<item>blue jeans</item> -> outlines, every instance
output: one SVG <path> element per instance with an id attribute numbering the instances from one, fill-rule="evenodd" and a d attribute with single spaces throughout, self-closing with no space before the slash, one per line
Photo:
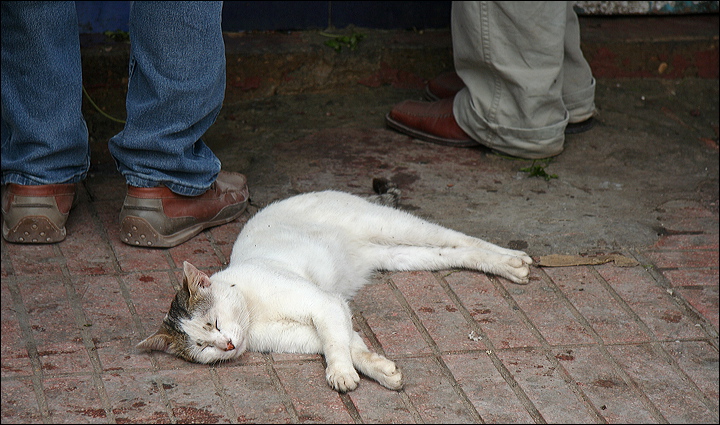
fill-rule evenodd
<path id="1" fill-rule="evenodd" d="M 163 2 L 132 2 L 130 17 L 131 48 L 128 90 L 126 102 L 127 116 L 125 128 L 109 141 L 109 148 L 128 184 L 140 187 L 165 185 L 178 194 L 192 196 L 201 194 L 214 182 L 221 168 L 220 161 L 200 138 L 218 117 L 224 97 L 225 83 L 225 53 L 221 27 L 222 2 Z M 78 23 L 74 2 L 14 2 L 2 2 L 2 184 L 11 183 L 34 185 L 79 182 L 85 178 L 89 167 L 88 130 L 81 112 L 82 84 Z"/>

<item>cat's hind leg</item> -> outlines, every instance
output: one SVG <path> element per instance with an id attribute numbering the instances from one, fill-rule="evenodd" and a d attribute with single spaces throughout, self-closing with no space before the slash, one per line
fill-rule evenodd
<path id="1" fill-rule="evenodd" d="M 355 331 L 353 334 L 353 340 L 351 344 L 351 354 L 354 366 L 359 371 L 364 375 L 375 380 L 386 388 L 393 390 L 401 390 L 403 386 L 402 372 L 394 362 L 379 354 L 370 351 L 360 336 Z"/>
<path id="2" fill-rule="evenodd" d="M 476 247 L 454 247 L 392 246 L 382 246 L 376 245 L 372 248 L 377 268 L 388 271 L 439 270 L 454 268 L 466 268 L 502 276 L 514 282 L 523 284 L 528 283 L 530 270 L 528 263 L 518 256 L 502 254 Z"/>
<path id="3" fill-rule="evenodd" d="M 403 211 L 391 209 L 385 209 L 382 214 L 378 214 L 373 217 L 374 222 L 370 223 L 365 229 L 370 236 L 369 241 L 381 245 L 397 245 L 435 247 L 444 248 L 473 247 L 503 255 L 516 257 L 528 265 L 533 263 L 531 257 L 522 251 L 504 248 L 479 238 L 470 236 L 423 219 Z M 362 222 L 362 218 L 358 218 L 357 223 Z"/>

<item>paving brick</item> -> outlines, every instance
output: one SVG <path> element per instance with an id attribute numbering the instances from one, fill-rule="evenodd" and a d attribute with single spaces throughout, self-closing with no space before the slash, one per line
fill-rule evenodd
<path id="1" fill-rule="evenodd" d="M 458 354 L 446 354 L 442 357 L 463 391 L 485 423 L 530 423 L 535 421 L 517 397 L 512 388 L 493 364 L 488 354 L 484 352 L 473 352 Z"/>
<path id="2" fill-rule="evenodd" d="M 549 361 L 541 350 L 529 348 L 522 349 L 511 349 L 495 351 L 497 355 L 545 420 L 550 423 L 589 423 L 598 421 L 596 417 L 588 404 L 584 402 L 574 390 L 574 383 L 566 382 L 554 365 Z"/>
<path id="3" fill-rule="evenodd" d="M 106 242 L 106 235 L 99 227 L 90 212 L 87 202 L 81 202 L 72 211 L 66 224 L 68 235 L 61 245 L 58 245 L 66 260 L 66 264 L 71 274 L 88 275 L 106 274 L 114 272 L 114 257 Z"/>
<path id="4" fill-rule="evenodd" d="M 555 287 L 543 281 L 538 280 L 529 285 L 520 286 L 505 280 L 501 280 L 502 285 L 523 312 L 542 335 L 551 345 L 557 345 L 587 343 L 593 343 L 594 339 L 590 333 L 575 317 L 564 300 L 562 293 L 557 291 Z"/>
<path id="5" fill-rule="evenodd" d="M 121 280 L 127 289 L 133 307 L 141 323 L 148 335 L 158 329 L 165 315 L 169 309 L 172 300 L 176 292 L 171 283 L 170 275 L 166 272 L 145 272 L 141 273 L 134 273 L 122 276 Z"/>
<path id="6" fill-rule="evenodd" d="M 466 271 L 456 271 L 445 276 L 445 280 L 458 297 L 464 306 L 472 316 L 477 324 L 487 336 L 495 348 L 508 348 L 540 345 L 540 342 L 524 322 L 518 310 L 509 304 L 485 274 Z"/>
<path id="7" fill-rule="evenodd" d="M 133 322 L 117 278 L 113 276 L 85 276 L 73 278 L 74 288 L 87 321 L 84 325 L 93 337 L 102 340 L 127 335 L 128 330 L 133 330 Z"/>
<path id="8" fill-rule="evenodd" d="M 11 279 L 3 279 L 0 285 L 2 292 L 0 300 L 2 313 L 0 317 L 1 328 L 2 332 L 0 333 L 1 339 L 0 347 L 1 357 L 1 373 L 3 378 L 14 376 L 25 376 L 32 375 L 32 365 L 27 351 L 25 338 L 24 338 L 16 312 L 23 309 L 15 306 L 9 289 L 7 283 Z"/>
<path id="9" fill-rule="evenodd" d="M 6 250 L 4 248 L 4 243 L 5 245 L 4 239 L 0 238 L 0 247 L 2 247 L 0 250 L 0 256 L 3 258 L 0 262 L 0 279 L 4 279 L 8 277 L 12 274 L 12 267 L 10 267 L 10 262 L 7 258 L 5 254 L 6 254 Z"/>
<path id="10" fill-rule="evenodd" d="M 713 250 L 717 251 L 719 249 L 718 236 L 717 234 L 706 234 L 683 234 L 663 236 L 657 242 L 651 249 L 666 250 Z"/>
<path id="11" fill-rule="evenodd" d="M 102 370 L 106 372 L 111 372 L 121 370 L 127 370 L 148 369 L 152 367 L 151 357 L 146 353 L 137 349 L 135 345 L 143 339 L 139 337 L 133 337 L 131 338 L 120 338 L 103 341 L 93 341 L 94 350 L 99 359 Z"/>
<path id="12" fill-rule="evenodd" d="M 682 296 L 692 307 L 710 323 L 714 326 L 716 333 L 719 328 L 719 294 L 718 286 L 702 286 L 700 287 L 685 287 L 677 289 L 678 294 Z"/>
<path id="13" fill-rule="evenodd" d="M 615 361 L 619 363 L 638 386 L 648 397 L 669 423 L 717 423 L 718 415 L 710 412 L 703 402 L 702 394 L 697 392 L 684 378 L 680 373 L 649 345 L 624 345 L 607 347 Z"/>
<path id="14" fill-rule="evenodd" d="M 431 349 L 425 341 L 408 314 L 400 304 L 387 283 L 382 280 L 377 280 L 363 288 L 355 297 L 353 302 L 357 314 L 361 314 L 368 324 L 388 357 L 392 358 L 402 355 L 413 355 L 430 353 Z"/>
<path id="15" fill-rule="evenodd" d="M 709 343 L 704 341 L 681 341 L 663 343 L 662 346 L 673 358 L 684 373 L 686 373 L 711 402 L 714 403 L 714 410 L 718 411 L 719 389 L 719 384 L 718 365 L 719 361 L 718 350 Z"/>
<path id="16" fill-rule="evenodd" d="M 253 352 L 247 351 L 241 355 L 235 362 L 231 362 L 227 363 L 228 366 L 241 365 L 245 365 L 256 364 L 265 362 L 265 357 L 263 353 Z M 215 366 L 219 368 L 226 364 L 222 364 Z"/>
<path id="17" fill-rule="evenodd" d="M 153 372 L 138 371 L 131 373 L 111 373 L 103 375 L 103 385 L 117 423 L 170 423 L 170 416 L 166 408 L 166 404 L 157 383 L 157 375 Z"/>
<path id="18" fill-rule="evenodd" d="M 2 407 L 0 415 L 3 424 L 18 424 L 29 423 L 38 424 L 43 423 L 43 420 L 33 386 L 32 379 L 3 379 L 2 384 Z"/>
<path id="19" fill-rule="evenodd" d="M 338 393 L 331 389 L 326 381 L 324 367 L 321 362 L 311 361 L 312 362 L 276 363 L 274 367 L 280 380 L 282 386 L 291 400 L 300 422 L 341 423 L 354 423 Z"/>
<path id="20" fill-rule="evenodd" d="M 87 320 L 85 329 L 92 341 L 96 352 L 104 370 L 118 370 L 151 367 L 150 358 L 136 349 L 135 345 L 148 335 L 139 335 L 116 277 L 102 276 L 75 278 L 76 291 L 80 294 L 81 307 Z"/>
<path id="21" fill-rule="evenodd" d="M 566 369 L 579 389 L 586 395 L 595 408 L 608 423 L 652 423 L 661 420 L 646 407 L 641 393 L 625 380 L 617 370 L 611 358 L 603 354 L 598 347 L 575 347 L 564 349 L 555 350 L 555 358 L 559 360 L 560 365 Z"/>
<path id="22" fill-rule="evenodd" d="M 445 372 L 435 359 L 431 357 L 404 358 L 401 363 L 404 372 L 405 384 L 405 391 L 409 397 L 413 406 L 420 414 L 422 422 L 429 423 L 445 422 L 450 423 L 458 423 L 477 422 L 477 418 L 472 409 L 455 389 L 455 383 L 447 377 Z"/>
<path id="23" fill-rule="evenodd" d="M 648 252 L 647 255 L 659 269 L 670 268 L 685 268 L 689 267 L 696 268 L 718 268 L 718 251 L 709 250 L 705 251 L 691 250 L 693 251 L 666 251 Z"/>
<path id="24" fill-rule="evenodd" d="M 210 268 L 216 270 L 220 269 L 223 265 L 217 256 L 205 232 L 201 233 L 184 243 L 168 250 L 169 253 L 174 262 L 174 266 L 178 268 L 182 268 L 183 262 L 188 261 L 196 267 L 202 269 L 206 269 Z"/>
<path id="25" fill-rule="evenodd" d="M 693 286 L 697 285 L 718 286 L 720 282 L 718 269 L 684 269 L 668 270 L 663 270 L 662 273 L 674 287 L 683 286 Z"/>
<path id="26" fill-rule="evenodd" d="M 221 367 L 216 370 L 228 402 L 237 414 L 237 417 L 232 420 L 236 423 L 287 423 L 292 422 L 293 416 L 287 411 L 282 394 L 277 389 L 264 364 L 252 364 L 232 367 Z"/>
<path id="27" fill-rule="evenodd" d="M 371 380 L 366 377 L 362 377 L 362 381 L 356 390 L 348 394 L 360 417 L 364 423 L 415 423 L 417 420 L 413 407 L 409 406 L 402 394 L 382 387 L 376 382 Z"/>
<path id="28" fill-rule="evenodd" d="M 59 251 L 56 255 L 56 245 L 29 245 L 13 244 L 11 250 L 3 239 L 2 245 L 3 259 L 3 268 L 11 267 L 13 276 L 21 276 L 26 275 L 34 277 L 52 275 L 62 275 L 61 267 L 65 264 L 65 259 Z"/>
<path id="29" fill-rule="evenodd" d="M 700 338 L 707 336 L 687 316 L 683 310 L 671 300 L 671 295 L 654 280 L 642 267 L 622 268 L 609 265 L 596 266 L 596 268 L 600 274 L 650 329 L 657 339 Z"/>
<path id="30" fill-rule="evenodd" d="M 162 386 L 169 401 L 172 414 L 179 423 L 231 423 L 235 421 L 235 417 L 228 417 L 226 404 L 214 382 L 210 369 L 207 365 L 177 370 L 162 370 L 157 373 L 156 384 Z"/>
<path id="31" fill-rule="evenodd" d="M 485 348 L 484 341 L 475 341 L 468 337 L 473 329 L 467 322 L 459 310 L 460 306 L 456 305 L 444 291 L 433 274 L 429 272 L 403 272 L 393 274 L 392 281 L 403 294 L 405 298 L 435 343 L 441 351 L 459 350 Z"/>
<path id="32" fill-rule="evenodd" d="M 88 374 L 81 376 L 69 376 L 43 379 L 42 383 L 49 413 L 50 423 L 108 423 L 108 414 L 98 392 L 92 377 Z"/>
<path id="33" fill-rule="evenodd" d="M 178 358 L 173 355 L 163 352 L 154 351 L 150 353 L 140 352 L 140 355 L 151 356 L 156 363 L 159 370 L 192 370 L 205 368 L 209 367 L 207 365 L 192 363 L 186 361 Z"/>
<path id="34" fill-rule="evenodd" d="M 41 367 L 45 375 L 51 375 L 69 373 L 87 372 L 93 369 L 92 362 L 85 346 L 78 337 L 74 340 L 49 343 L 38 346 L 38 354 Z"/>
<path id="35" fill-rule="evenodd" d="M 606 344 L 615 343 L 645 342 L 649 341 L 649 337 L 631 315 L 626 312 L 623 307 L 605 288 L 588 267 L 561 267 L 543 269 L 589 323 Z"/>
<path id="36" fill-rule="evenodd" d="M 31 346 L 36 348 L 42 368 L 46 373 L 69 373 L 86 371 L 92 366 L 84 345 L 82 330 L 78 328 L 72 306 L 67 294 L 62 278 L 45 277 L 37 280 L 24 280 L 19 287 L 21 296 L 28 314 L 29 321 L 28 325 L 31 330 Z"/>

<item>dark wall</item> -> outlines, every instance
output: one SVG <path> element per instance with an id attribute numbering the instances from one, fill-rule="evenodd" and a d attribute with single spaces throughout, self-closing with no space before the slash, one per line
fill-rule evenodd
<path id="1" fill-rule="evenodd" d="M 449 28 L 451 1 L 248 1 L 225 1 L 223 11 L 223 31 L 233 32 L 257 30 L 304 30 L 311 29 L 344 28 L 350 25 L 379 29 L 416 29 Z M 101 33 L 107 31 L 128 31 L 129 1 L 76 1 L 81 33 Z"/>

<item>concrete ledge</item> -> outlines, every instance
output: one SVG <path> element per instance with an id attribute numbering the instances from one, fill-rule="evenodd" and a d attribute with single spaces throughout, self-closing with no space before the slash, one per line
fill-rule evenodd
<path id="1" fill-rule="evenodd" d="M 353 31 L 366 35 L 354 51 L 344 47 L 339 53 L 325 44 L 328 38 L 315 31 L 283 33 L 275 32 L 226 33 L 228 80 L 227 97 L 229 101 L 261 98 L 276 94 L 318 93 L 347 89 L 357 84 L 376 86 L 388 84 L 398 87 L 422 88 L 425 81 L 442 72 L 453 68 L 450 30 L 430 30 L 419 32 L 392 30 L 374 30 L 359 28 Z M 699 15 L 695 16 L 631 17 L 581 17 L 583 48 L 597 78 L 718 78 L 718 15 Z M 109 40 L 98 34 L 82 35 L 84 80 L 89 92 L 101 88 L 113 91 L 126 88 L 129 44 Z M 338 35 L 350 35 L 354 29 L 337 30 Z"/>
<path id="2" fill-rule="evenodd" d="M 581 18 L 581 38 L 583 50 L 595 76 L 599 78 L 656 78 L 673 79 L 690 77 L 709 78 L 718 78 L 718 33 L 719 24 L 718 15 L 690 15 L 692 16 L 594 17 Z"/>

